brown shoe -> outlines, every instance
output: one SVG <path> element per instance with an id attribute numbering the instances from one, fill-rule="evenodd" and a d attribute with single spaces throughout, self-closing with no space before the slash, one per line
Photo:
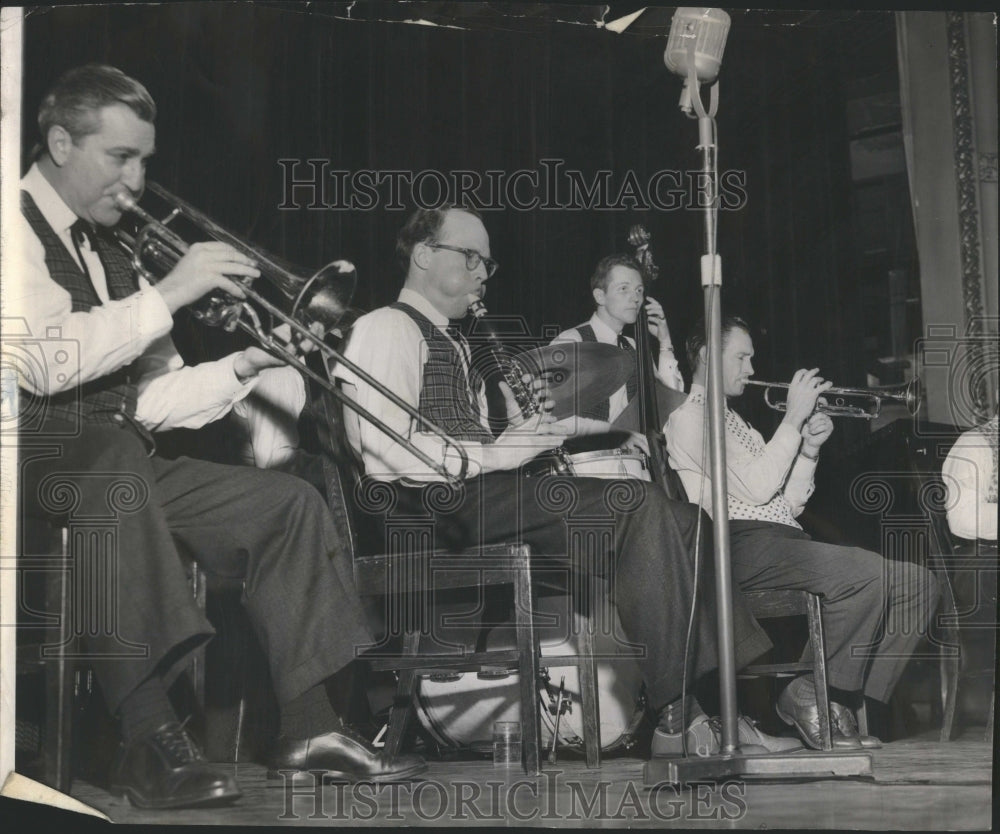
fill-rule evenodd
<path id="1" fill-rule="evenodd" d="M 878 749 L 882 747 L 882 742 L 876 737 L 868 735 L 861 735 L 858 728 L 853 711 L 844 705 L 831 701 L 830 708 L 833 738 L 856 738 L 864 749 Z"/>
<path id="2" fill-rule="evenodd" d="M 427 768 L 426 762 L 417 755 L 402 755 L 390 760 L 383 751 L 378 751 L 360 735 L 347 728 L 306 739 L 278 738 L 269 763 L 268 778 L 276 778 L 292 771 L 291 778 L 296 781 L 311 772 L 323 771 L 324 780 L 350 782 L 368 781 L 375 782 L 388 782 L 407 781 Z"/>
<path id="3" fill-rule="evenodd" d="M 776 711 L 779 717 L 788 724 L 795 726 L 803 740 L 813 749 L 823 749 L 822 735 L 820 730 L 819 713 L 813 681 L 803 676 L 792 681 L 778 697 Z M 862 749 L 859 739 L 845 737 L 835 732 L 831 720 L 831 731 L 833 750 Z"/>
<path id="4" fill-rule="evenodd" d="M 240 797 L 241 793 L 235 779 L 227 770 L 209 763 L 182 725 L 171 721 L 153 732 L 122 744 L 112 768 L 110 789 L 112 793 L 125 796 L 132 805 L 142 808 L 161 809 L 189 807 L 229 803 Z"/>

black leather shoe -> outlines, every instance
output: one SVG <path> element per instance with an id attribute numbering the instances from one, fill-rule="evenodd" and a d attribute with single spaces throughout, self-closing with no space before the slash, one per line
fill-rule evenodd
<path id="1" fill-rule="evenodd" d="M 824 749 L 820 730 L 819 715 L 814 684 L 810 679 L 800 677 L 791 682 L 778 697 L 776 711 L 779 717 L 788 724 L 795 726 L 803 740 L 813 749 Z M 861 749 L 861 742 L 856 738 L 848 738 L 836 733 L 831 719 L 831 736 L 834 750 L 854 750 Z"/>
<path id="2" fill-rule="evenodd" d="M 241 793 L 233 776 L 225 770 L 209 763 L 183 727 L 175 722 L 170 722 L 149 734 L 122 744 L 111 769 L 111 793 L 126 796 L 131 804 L 141 808 L 164 809 L 228 803 L 240 797 Z"/>
<path id="3" fill-rule="evenodd" d="M 378 751 L 362 737 L 347 727 L 340 730 L 306 739 L 291 739 L 281 736 L 277 739 L 269 765 L 268 778 L 277 778 L 284 775 L 278 772 L 292 770 L 304 775 L 308 772 L 323 771 L 323 780 L 354 782 L 362 781 L 381 782 L 405 781 L 427 769 L 427 764 L 421 757 L 414 755 L 402 755 L 390 760 L 384 752 Z M 292 775 L 294 781 L 298 776 Z"/>
<path id="4" fill-rule="evenodd" d="M 832 732 L 835 738 L 853 738 L 858 740 L 864 749 L 878 749 L 882 747 L 882 742 L 876 737 L 868 735 L 861 735 L 856 722 L 854 714 L 849 708 L 844 705 L 830 701 L 830 708 L 832 727 Z"/>

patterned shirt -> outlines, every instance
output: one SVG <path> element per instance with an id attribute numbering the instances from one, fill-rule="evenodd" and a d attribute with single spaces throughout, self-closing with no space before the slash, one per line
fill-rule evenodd
<path id="1" fill-rule="evenodd" d="M 760 520 L 783 524 L 801 529 L 795 518 L 801 513 L 814 489 L 815 462 L 799 454 L 802 436 L 784 422 L 779 426 L 770 442 L 765 443 L 763 437 L 732 410 L 726 408 L 726 457 L 729 518 L 733 520 Z M 703 462 L 703 442 L 707 421 L 704 386 L 694 384 L 686 402 L 671 414 L 664 428 L 670 464 L 678 473 L 691 502 L 698 503 L 711 513 L 711 483 L 706 471 L 707 456 Z"/>

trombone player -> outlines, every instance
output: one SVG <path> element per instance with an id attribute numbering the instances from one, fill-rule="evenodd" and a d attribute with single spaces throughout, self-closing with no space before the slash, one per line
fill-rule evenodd
<path id="1" fill-rule="evenodd" d="M 924 634 L 937 602 L 938 588 L 934 576 L 920 565 L 884 560 L 878 553 L 813 541 L 796 521 L 813 491 L 815 473 L 822 447 L 834 430 L 831 416 L 815 410 L 818 400 L 833 386 L 814 370 L 799 369 L 789 383 L 785 416 L 769 442 L 727 406 L 725 424 L 728 506 L 733 579 L 742 590 L 800 589 L 821 595 L 826 640 L 832 735 L 835 749 L 855 749 L 881 746 L 877 738 L 860 734 L 848 703 L 855 707 L 864 696 L 886 703 L 912 652 Z M 665 427 L 669 464 L 678 472 L 689 499 L 711 512 L 711 487 L 703 443 L 706 419 L 706 347 L 704 321 L 697 324 L 687 342 L 687 353 L 694 375 L 689 399 L 669 416 Z M 741 396 L 753 372 L 754 349 L 748 324 L 737 317 L 725 317 L 722 322 L 722 377 L 726 399 Z M 795 678 L 778 697 L 777 712 L 813 749 L 821 746 L 814 682 L 811 675 Z"/>
<path id="2" fill-rule="evenodd" d="M 78 514 L 102 517 L 116 507 L 116 484 L 124 483 L 138 498 L 114 518 L 118 550 L 108 578 L 116 590 L 113 628 L 97 628 L 80 635 L 108 706 L 120 723 L 122 742 L 111 770 L 110 789 L 144 808 L 171 808 L 231 802 L 241 795 L 231 771 L 208 763 L 168 701 L 167 689 L 213 630 L 194 601 L 176 542 L 209 571 L 244 580 L 242 600 L 267 655 L 281 712 L 281 733 L 269 764 L 287 771 L 322 771 L 339 781 L 405 779 L 425 768 L 418 756 L 390 761 L 344 727 L 327 698 L 326 684 L 355 657 L 355 646 L 371 644 L 342 538 L 317 490 L 293 476 L 184 458 L 169 461 L 155 454 L 154 432 L 178 427 L 197 428 L 223 416 L 253 388 L 259 372 L 282 362 L 256 347 L 196 366 L 185 366 L 170 339 L 173 312 L 213 291 L 245 295 L 232 276 L 253 277 L 259 273 L 251 258 L 224 242 L 196 243 L 155 286 L 136 280 L 131 260 L 109 236 L 121 217 L 117 199 L 123 192 L 138 199 L 145 185 L 145 166 L 155 149 L 155 104 L 143 85 L 113 67 L 89 64 L 66 72 L 43 99 L 38 116 L 42 146 L 22 182 L 16 280 L 5 287 L 12 312 L 37 340 L 41 371 L 20 374 L 21 414 L 42 414 L 36 433 L 21 433 L 21 517 L 58 515 L 40 486 L 53 477 L 76 497 Z M 88 624 L 110 601 L 85 596 L 81 587 L 74 621 Z M 73 553 L 78 577 L 97 556 L 83 546 Z M 66 369 L 67 344 L 79 347 L 78 366 Z"/>

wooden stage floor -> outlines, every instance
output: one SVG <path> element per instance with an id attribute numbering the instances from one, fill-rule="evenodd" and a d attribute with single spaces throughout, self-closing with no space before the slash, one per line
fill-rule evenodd
<path id="1" fill-rule="evenodd" d="M 979 728 L 950 743 L 940 743 L 934 733 L 888 744 L 873 753 L 873 778 L 808 781 L 733 782 L 678 790 L 666 785 L 650 789 L 643 786 L 643 762 L 634 758 L 607 758 L 599 770 L 588 770 L 580 760 L 547 765 L 544 775 L 531 780 L 518 771 L 496 769 L 489 761 L 433 762 L 419 783 L 394 786 L 328 786 L 294 795 L 278 782 L 268 782 L 264 767 L 250 764 L 234 765 L 245 795 L 229 807 L 161 812 L 142 811 L 86 782 L 76 781 L 72 795 L 116 822 L 185 825 L 277 825 L 489 827 L 720 828 L 979 830 L 992 828 L 993 750 Z"/>

